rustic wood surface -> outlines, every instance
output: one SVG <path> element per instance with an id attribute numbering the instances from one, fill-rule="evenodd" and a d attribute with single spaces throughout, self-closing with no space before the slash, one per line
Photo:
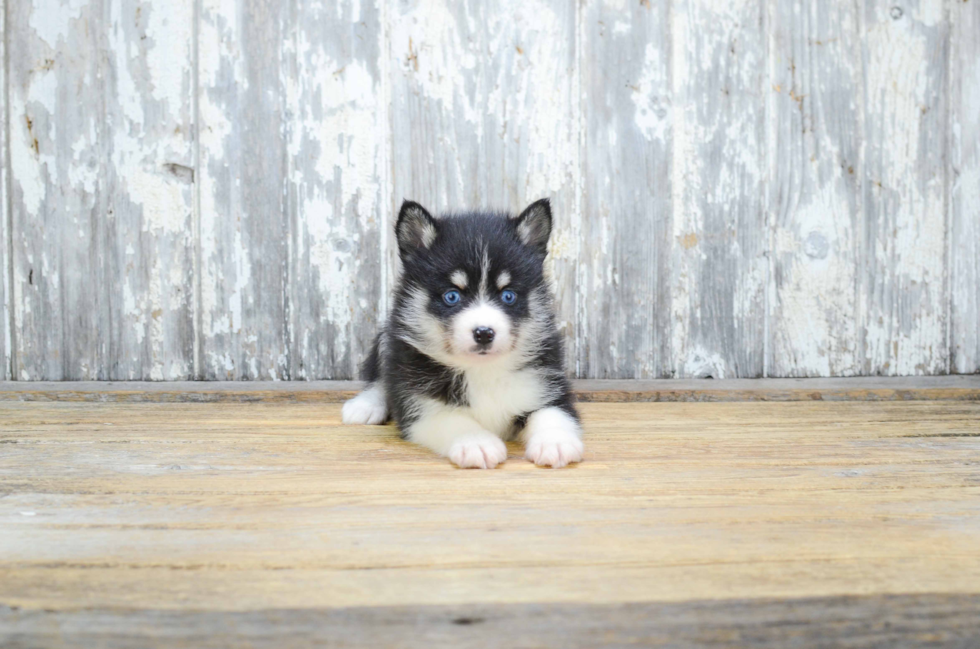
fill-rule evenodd
<path id="1" fill-rule="evenodd" d="M 367 649 L 451 647 L 455 649 L 473 649 L 482 647 L 588 649 L 600 647 L 745 648 L 832 647 L 904 649 L 914 647 L 974 649 L 980 636 L 977 614 L 980 595 L 875 595 L 777 600 L 715 600 L 671 603 L 569 604 L 472 604 L 440 606 L 354 607 L 335 609 L 283 609 L 240 612 L 100 609 L 46 611 L 0 607 L 0 630 L 5 633 L 5 649 L 45 649 L 95 645 L 103 649 L 210 647 L 363 647 Z"/>
<path id="2" fill-rule="evenodd" d="M 418 200 L 435 210 L 488 207 L 516 210 L 542 195 L 552 198 L 557 218 L 549 263 L 571 373 L 582 378 L 727 378 L 974 373 L 980 371 L 980 124 L 977 116 L 980 3 L 955 0 L 812 2 L 793 0 L 564 1 L 470 0 L 465 2 L 200 0 L 41 0 L 5 3 L 3 28 L 3 217 L 0 221 L 1 380 L 351 379 L 384 316 L 397 267 L 390 235 L 393 214 L 404 197 Z"/>
<path id="3" fill-rule="evenodd" d="M 859 306 L 860 242 L 863 235 L 861 193 L 863 184 L 862 147 L 863 90 L 862 41 L 859 3 L 827 2 L 815 3 L 798 0 L 772 0 L 771 5 L 772 118 L 770 139 L 775 153 L 769 161 L 773 183 L 770 189 L 773 271 L 768 371 L 770 376 L 848 376 L 862 373 Z"/>
<path id="4" fill-rule="evenodd" d="M 501 470 L 460 471 L 425 450 L 399 440 L 391 427 L 343 427 L 337 404 L 91 404 L 91 403 L 0 403 L 0 638 L 5 646 L 49 646 L 70 641 L 76 628 L 94 643 L 159 645 L 247 638 L 261 646 L 284 646 L 276 631 L 295 631 L 298 645 L 319 639 L 330 646 L 363 645 L 415 626 L 422 636 L 451 645 L 457 636 L 486 647 L 498 639 L 469 627 L 527 632 L 519 646 L 580 646 L 606 632 L 621 644 L 708 644 L 752 638 L 760 646 L 785 646 L 795 638 L 854 639 L 856 646 L 971 646 L 980 631 L 975 613 L 980 594 L 980 402 L 582 404 L 587 437 L 586 461 L 568 470 L 538 469 L 522 459 L 516 445 Z M 318 621 L 337 621 L 348 635 L 329 645 L 329 635 L 314 635 Z"/>
<path id="5" fill-rule="evenodd" d="M 291 37 L 285 13 L 289 4 L 249 0 L 229 3 L 218 0 L 203 0 L 200 4 L 198 43 L 199 182 L 200 310 L 197 377 L 209 380 L 287 378 L 289 370 L 287 313 L 289 227 L 284 187 L 287 180 L 286 81 L 283 77 L 284 57 L 282 50 Z"/>
<path id="6" fill-rule="evenodd" d="M 809 379 L 731 379 L 575 380 L 572 385 L 576 398 L 582 402 L 633 402 L 830 401 L 916 401 L 927 400 L 980 401 L 980 376 L 973 375 L 929 377 L 876 377 Z M 340 403 L 352 397 L 363 387 L 363 383 L 354 381 L 266 382 L 86 382 L 0 382 L 0 401 L 82 401 L 106 403 L 255 402 L 299 402 Z"/>
<path id="7" fill-rule="evenodd" d="M 714 2 L 683 0 L 671 9 L 673 144 L 672 151 L 673 247 L 671 292 L 672 376 L 717 378 L 764 376 L 766 305 L 768 275 L 765 183 L 767 79 L 766 3 L 753 0 Z"/>
<path id="8" fill-rule="evenodd" d="M 653 378 L 668 375 L 672 366 L 671 351 L 670 273 L 671 263 L 671 113 L 669 11 L 667 3 L 628 3 L 602 0 L 583 4 L 581 37 L 582 65 L 582 98 L 591 108 L 583 117 L 582 196 L 580 231 L 569 236 L 580 240 L 580 269 L 577 277 L 579 324 L 576 375 L 597 378 Z"/>
<path id="9" fill-rule="evenodd" d="M 186 379 L 193 368 L 193 238 L 191 227 L 194 195 L 193 0 L 178 0 L 159 5 L 89 1 L 65 6 L 58 0 L 8 4 L 6 29 L 9 107 L 9 165 L 4 165 L 10 183 L 12 268 L 10 306 L 14 315 L 14 377 L 18 379 Z"/>
<path id="10" fill-rule="evenodd" d="M 862 373 L 903 374 L 944 372 L 948 363 L 947 259 L 947 125 L 948 25 L 942 1 L 924 0 L 896 3 L 883 0 L 868 0 L 864 3 L 862 57 L 865 63 L 865 166 L 862 192 L 865 234 L 861 252 L 863 263 L 861 285 L 863 310 L 859 311 L 864 329 Z"/>
<path id="11" fill-rule="evenodd" d="M 11 376 L 12 360 L 10 354 L 13 347 L 11 337 L 11 317 L 8 294 L 9 290 L 12 252 L 11 247 L 12 240 L 8 233 L 10 225 L 10 213 L 7 193 L 9 173 L 5 172 L 0 179 L 0 380 L 9 380 Z M 7 127 L 8 121 L 7 100 L 6 63 L 0 70 L 0 157 L 3 161 L 4 170 L 10 168 L 9 149 L 7 142 Z M 6 0 L 0 0 L 0 44 L 0 60 L 6 62 Z"/>
<path id="12" fill-rule="evenodd" d="M 980 28 L 980 2 L 953 2 L 950 6 L 950 63 L 949 76 L 951 176 L 948 180 L 951 187 L 951 225 L 949 239 L 951 261 L 949 265 L 951 287 L 950 308 L 950 367 L 953 372 L 976 372 L 980 367 L 980 298 L 980 112 L 977 108 L 980 97 Z"/>

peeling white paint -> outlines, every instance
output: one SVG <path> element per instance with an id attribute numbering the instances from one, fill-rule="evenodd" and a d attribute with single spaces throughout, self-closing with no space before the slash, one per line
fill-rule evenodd
<path id="1" fill-rule="evenodd" d="M 944 193 L 944 175 L 931 173 L 942 164 L 942 149 L 920 149 L 928 139 L 921 129 L 938 117 L 929 117 L 928 108 L 934 104 L 935 92 L 930 86 L 940 78 L 931 61 L 941 34 L 904 16 L 898 19 L 879 10 L 876 23 L 868 26 L 865 47 L 867 54 L 867 113 L 879 117 L 869 125 L 868 179 L 871 189 L 870 202 L 866 207 L 879 223 L 873 243 L 875 274 L 871 279 L 872 307 L 867 316 L 866 344 L 869 366 L 884 374 L 917 374 L 941 372 L 945 367 L 946 325 L 944 262 L 946 255 Z M 884 292 L 874 286 L 882 282 L 889 284 Z"/>
<path id="2" fill-rule="evenodd" d="M 0 180 L 0 380 L 11 380 L 11 361 L 13 346 L 10 314 L 11 310 L 10 277 L 11 259 L 8 245 L 11 241 L 12 234 L 8 232 L 8 214 L 9 206 L 6 181 L 9 176 L 9 171 Z M 5 88 L 7 88 L 6 65 L 0 67 L 0 124 L 8 125 L 8 117 Z M 6 62 L 6 12 L 2 2 L 0 4 L 0 33 L 5 37 L 0 39 L 0 61 Z M 0 152 L 7 152 L 7 139 L 8 128 L 0 128 Z"/>
<path id="3" fill-rule="evenodd" d="M 671 123 L 669 106 L 662 98 L 668 90 L 668 80 L 665 75 L 667 68 L 662 60 L 660 44 L 647 43 L 642 71 L 631 96 L 635 107 L 635 121 L 639 130 L 647 140 L 655 139 L 665 141 Z"/>
<path id="4" fill-rule="evenodd" d="M 267 3 L 254 15 L 228 0 L 201 0 L 199 25 L 200 87 L 193 89 L 193 1 L 127 3 L 111 0 L 103 12 L 85 0 L 40 0 L 24 13 L 9 56 L 15 78 L 8 80 L 11 180 L 17 236 L 12 279 L 0 250 L 1 299 L 23 340 L 18 378 L 58 378 L 61 367 L 43 338 L 75 337 L 71 371 L 86 378 L 116 362 L 122 378 L 180 379 L 193 370 L 176 335 L 192 302 L 189 254 L 200 244 L 202 364 L 217 378 L 309 378 L 331 372 L 347 376 L 363 357 L 383 299 L 385 216 L 404 197 L 422 200 L 434 209 L 490 206 L 514 210 L 543 195 L 552 198 L 557 218 L 546 267 L 573 356 L 593 376 L 732 376 L 757 372 L 758 326 L 770 302 L 768 368 L 785 374 L 936 373 L 953 361 L 956 371 L 976 371 L 980 362 L 980 161 L 976 106 L 980 104 L 976 3 L 840 6 L 773 1 L 764 9 L 746 0 L 681 0 L 668 8 L 609 0 L 579 5 L 543 2 L 299 3 L 290 14 Z M 250 66 L 273 60 L 265 98 L 282 109 L 281 140 L 267 145 L 290 159 L 280 184 L 289 214 L 257 214 L 243 192 L 256 143 L 248 143 Z M 125 269 L 113 301 L 113 342 L 87 311 L 64 323 L 50 316 L 62 298 L 79 311 L 86 283 L 112 261 Z M 291 218 L 288 262 L 264 259 L 253 223 L 263 219 Z M 937 139 L 950 93 L 950 162 Z M 276 43 L 247 42 L 244 35 L 266 27 L 276 19 Z M 587 86 L 595 52 L 609 55 L 602 81 Z M 61 273 L 64 264 L 83 264 L 92 241 L 104 245 L 83 272 Z M 193 153 L 193 92 L 198 98 L 200 166 Z M 112 241 L 90 215 L 112 208 Z M 282 295 L 268 294 L 278 272 L 291 278 Z M 805 31 L 784 41 L 779 25 L 791 20 Z M 942 77 L 945 30 L 950 30 L 951 65 Z M 199 194 L 200 241 L 194 242 L 192 210 Z M 66 108 L 64 82 L 81 89 Z M 12 341 L 4 310 L 3 353 Z M 765 209 L 775 226 L 767 233 L 759 217 Z M 77 52 L 79 41 L 99 50 Z M 764 143 L 765 120 L 775 120 Z"/>
<path id="5" fill-rule="evenodd" d="M 38 38 L 43 41 L 51 48 L 56 48 L 68 33 L 71 27 L 71 22 L 81 18 L 82 12 L 89 4 L 89 0 L 33 0 L 33 10 L 29 16 L 29 27 L 35 31 Z"/>

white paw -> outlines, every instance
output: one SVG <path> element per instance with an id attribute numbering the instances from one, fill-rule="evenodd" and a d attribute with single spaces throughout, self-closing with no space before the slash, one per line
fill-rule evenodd
<path id="1" fill-rule="evenodd" d="M 387 417 L 387 408 L 383 391 L 376 385 L 365 390 L 344 404 L 342 410 L 342 420 L 344 424 L 361 425 L 374 425 L 383 423 Z"/>
<path id="2" fill-rule="evenodd" d="M 447 454 L 450 460 L 461 468 L 469 468 L 492 469 L 507 459 L 507 448 L 503 441 L 490 433 L 484 433 L 479 435 L 467 436 L 453 443 Z"/>
<path id="3" fill-rule="evenodd" d="M 560 468 L 572 463 L 581 462 L 583 458 L 584 446 L 582 440 L 573 432 L 561 429 L 550 430 L 537 432 L 527 443 L 525 457 L 539 466 L 549 466 L 555 468 Z"/>

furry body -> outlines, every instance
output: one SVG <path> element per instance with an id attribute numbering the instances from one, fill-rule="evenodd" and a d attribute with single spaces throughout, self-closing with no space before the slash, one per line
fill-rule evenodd
<path id="1" fill-rule="evenodd" d="M 507 458 L 504 440 L 517 436 L 525 443 L 528 459 L 542 465 L 559 467 L 582 459 L 581 430 L 562 363 L 562 343 L 556 327 L 552 301 L 542 270 L 551 228 L 551 212 L 547 201 L 538 201 L 516 218 L 501 214 L 467 213 L 436 220 L 418 204 L 406 202 L 402 207 L 396 230 L 403 270 L 395 292 L 391 315 L 365 364 L 362 377 L 369 383 L 363 392 L 343 406 L 344 423 L 378 424 L 393 418 L 404 437 L 431 449 L 462 467 L 492 468 Z"/>

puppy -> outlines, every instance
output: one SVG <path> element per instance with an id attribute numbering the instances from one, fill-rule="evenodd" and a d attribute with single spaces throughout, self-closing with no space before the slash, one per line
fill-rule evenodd
<path id="1" fill-rule="evenodd" d="M 516 436 L 525 444 L 527 459 L 541 466 L 561 467 L 583 460 L 582 431 L 563 366 L 563 351 L 543 270 L 553 219 L 547 199 L 535 202 L 516 217 L 490 213 L 467 213 L 435 219 L 418 203 L 404 201 L 397 220 L 396 235 L 402 267 L 389 320 L 377 339 L 362 372 L 368 387 L 344 405 L 342 415 L 345 424 L 381 424 L 393 417 L 403 437 L 432 450 L 464 468 L 494 468 L 508 458 L 504 441 Z"/>

